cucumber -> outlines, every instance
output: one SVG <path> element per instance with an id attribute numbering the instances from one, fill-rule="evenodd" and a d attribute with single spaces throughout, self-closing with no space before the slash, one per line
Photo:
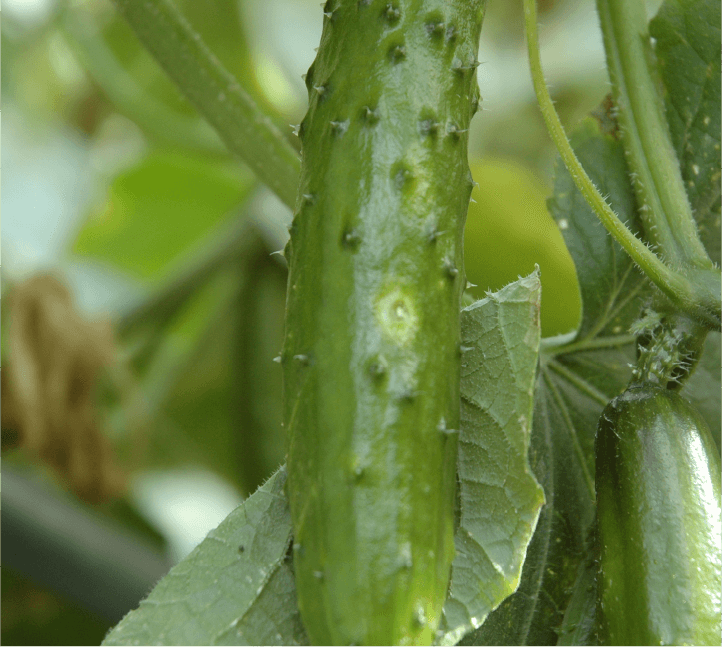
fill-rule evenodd
<path id="1" fill-rule="evenodd" d="M 722 587 L 721 563 L 720 458 L 707 425 L 698 412 L 678 393 L 655 386 L 644 385 L 630 388 L 605 408 L 598 427 L 596 442 L 596 480 L 599 545 L 601 551 L 598 582 L 598 605 L 603 645 L 720 644 L 720 594 Z"/>
<path id="2" fill-rule="evenodd" d="M 462 251 L 463 228 L 473 183 L 467 160 L 467 129 L 479 102 L 475 68 L 485 0 L 417 1 L 328 0 L 324 9 L 324 29 L 317 57 L 308 72 L 309 109 L 299 129 L 303 154 L 299 193 L 285 253 L 289 263 L 285 340 L 280 359 L 284 377 L 284 420 L 288 435 L 288 491 L 294 531 L 293 555 L 299 606 L 310 640 L 316 644 L 428 644 L 433 640 L 448 586 L 453 553 L 455 470 L 460 409 L 460 301 L 464 282 Z"/>

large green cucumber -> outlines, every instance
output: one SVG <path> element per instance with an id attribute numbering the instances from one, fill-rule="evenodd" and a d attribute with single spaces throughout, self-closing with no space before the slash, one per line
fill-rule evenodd
<path id="1" fill-rule="evenodd" d="M 484 0 L 328 0 L 319 54 L 308 72 L 309 110 L 300 128 L 303 156 L 299 195 L 286 254 L 289 264 L 285 344 L 281 356 L 284 374 L 284 417 L 288 435 L 288 489 L 294 529 L 294 564 L 300 610 L 311 641 L 317 644 L 415 644 L 432 642 L 447 591 L 453 554 L 453 506 L 459 413 L 459 309 L 464 280 L 462 253 L 463 226 L 473 183 L 467 161 L 467 129 L 479 102 L 475 71 Z"/>
<path id="2" fill-rule="evenodd" d="M 653 386 L 640 386 L 629 389 L 605 408 L 598 427 L 596 443 L 596 476 L 598 527 L 601 556 L 598 582 L 601 635 L 606 645 L 720 645 L 720 598 L 722 586 L 721 564 L 720 459 L 707 424 L 691 405 L 676 392 Z"/>

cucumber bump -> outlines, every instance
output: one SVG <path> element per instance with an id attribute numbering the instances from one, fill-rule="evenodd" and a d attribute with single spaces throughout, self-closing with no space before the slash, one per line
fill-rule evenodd
<path id="1" fill-rule="evenodd" d="M 285 340 L 281 358 L 284 374 L 284 418 L 289 440 L 287 485 L 294 529 L 294 565 L 300 611 L 311 641 L 317 644 L 429 644 L 433 639 L 447 591 L 453 554 L 453 506 L 459 413 L 459 309 L 464 280 L 462 246 L 464 220 L 473 183 L 467 161 L 467 129 L 480 100 L 474 70 L 485 1 L 328 1 L 324 8 L 324 29 L 317 57 L 308 72 L 309 110 L 299 130 L 303 147 L 301 181 L 287 254 L 289 269 Z"/>

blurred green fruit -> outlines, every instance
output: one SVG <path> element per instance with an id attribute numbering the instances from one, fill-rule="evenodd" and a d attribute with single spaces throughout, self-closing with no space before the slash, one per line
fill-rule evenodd
<path id="1" fill-rule="evenodd" d="M 541 324 L 543 336 L 551 336 L 573 330 L 578 326 L 581 307 L 580 293 L 573 262 L 566 248 L 561 234 L 546 208 L 547 187 L 527 168 L 511 161 L 488 160 L 471 163 L 472 174 L 478 185 L 471 194 L 474 201 L 469 206 L 465 232 L 465 264 L 467 280 L 478 286 L 470 290 L 473 297 L 482 298 L 486 290 L 497 290 L 512 281 L 531 272 L 536 264 L 540 266 L 542 283 Z"/>

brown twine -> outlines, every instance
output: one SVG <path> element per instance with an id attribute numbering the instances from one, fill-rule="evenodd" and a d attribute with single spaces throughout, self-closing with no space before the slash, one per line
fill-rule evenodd
<path id="1" fill-rule="evenodd" d="M 88 321 L 76 310 L 69 290 L 57 277 L 42 273 L 14 286 L 7 296 L 5 306 L 8 313 L 8 356 L 2 375 L 2 446 L 22 446 L 32 455 L 50 465 L 78 496 L 89 502 L 100 502 L 120 493 L 123 486 L 122 474 L 114 462 L 111 444 L 99 426 L 96 399 L 96 388 L 98 376 L 115 361 L 115 349 L 112 329 L 109 320 Z"/>

